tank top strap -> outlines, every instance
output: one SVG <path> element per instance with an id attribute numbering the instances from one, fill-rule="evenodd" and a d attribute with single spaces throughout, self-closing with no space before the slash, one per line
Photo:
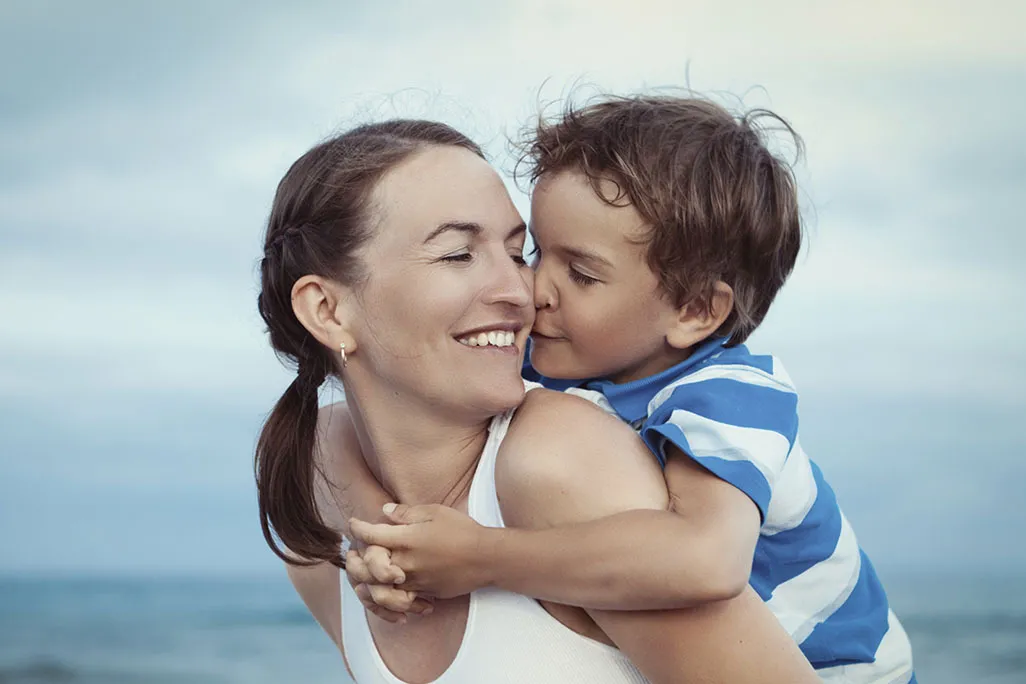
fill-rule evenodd
<path id="1" fill-rule="evenodd" d="M 498 500 L 495 479 L 495 472 L 498 453 L 516 411 L 516 407 L 494 417 L 489 424 L 489 434 L 482 452 L 478 466 L 473 479 L 468 497 L 468 515 L 480 524 L 489 527 L 505 527 Z M 541 388 L 541 384 L 525 380 L 524 385 L 527 392 Z"/>

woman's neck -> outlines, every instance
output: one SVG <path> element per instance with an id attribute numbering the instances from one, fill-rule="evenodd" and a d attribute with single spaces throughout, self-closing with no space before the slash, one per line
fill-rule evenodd
<path id="1" fill-rule="evenodd" d="M 405 398 L 399 393 L 370 382 L 359 383 L 354 380 L 344 382 L 350 412 L 367 465 L 386 491 L 398 502 L 413 505 L 435 503 L 456 507 L 465 500 L 488 434 L 488 417 L 451 417 L 426 402 Z"/>

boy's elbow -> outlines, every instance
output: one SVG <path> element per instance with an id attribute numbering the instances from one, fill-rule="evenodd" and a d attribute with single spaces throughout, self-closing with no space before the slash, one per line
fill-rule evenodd
<path id="1" fill-rule="evenodd" d="M 699 580 L 698 602 L 702 603 L 727 600 L 732 599 L 740 595 L 748 585 L 751 573 L 751 559 L 738 558 L 736 554 L 725 553 L 723 549 L 717 549 L 706 556 L 709 561 L 702 570 L 703 577 Z M 695 586 L 691 588 L 694 594 Z"/>
<path id="2" fill-rule="evenodd" d="M 741 594 L 748 585 L 749 574 L 733 573 L 728 573 L 715 589 L 716 596 L 710 600 L 727 600 L 735 598 Z"/>
<path id="3" fill-rule="evenodd" d="M 742 559 L 736 557 L 724 559 L 719 565 L 716 579 L 713 583 L 711 588 L 716 597 L 710 600 L 727 600 L 732 599 L 740 595 L 748 585 L 751 575 L 752 559 Z"/>

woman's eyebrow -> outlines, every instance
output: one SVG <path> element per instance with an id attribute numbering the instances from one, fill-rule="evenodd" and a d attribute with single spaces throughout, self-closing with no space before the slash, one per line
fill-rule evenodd
<path id="1" fill-rule="evenodd" d="M 442 223 L 425 238 L 424 244 L 430 242 L 448 231 L 456 231 L 470 234 L 475 236 L 481 233 L 483 229 L 480 224 L 473 222 L 467 222 L 451 221 Z"/>
<path id="2" fill-rule="evenodd" d="M 437 227 L 424 239 L 424 245 L 449 231 L 463 232 L 475 236 L 479 235 L 483 230 L 482 226 L 475 222 L 448 221 L 441 224 Z M 526 224 L 522 222 L 510 230 L 506 237 L 506 241 L 526 231 Z"/>

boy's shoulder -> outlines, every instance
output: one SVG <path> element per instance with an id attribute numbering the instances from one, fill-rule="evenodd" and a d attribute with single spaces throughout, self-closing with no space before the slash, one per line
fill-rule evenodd
<path id="1" fill-rule="evenodd" d="M 731 393 L 739 400 L 766 395 L 760 392 L 751 393 L 741 390 L 746 387 L 758 387 L 790 394 L 797 394 L 794 383 L 779 359 L 771 355 L 752 353 L 744 344 L 725 348 L 719 352 L 683 369 L 677 376 L 668 378 L 655 393 L 650 404 L 650 412 L 668 400 L 710 393 Z"/>
<path id="2" fill-rule="evenodd" d="M 721 353 L 703 360 L 661 387 L 650 400 L 644 427 L 650 428 L 669 423 L 678 423 L 690 432 L 697 428 L 691 423 L 699 423 L 702 430 L 718 432 L 723 436 L 734 434 L 732 428 L 759 428 L 779 433 L 793 441 L 797 432 L 797 392 L 790 377 L 779 360 L 772 356 L 753 354 L 742 345 L 722 349 Z"/>

